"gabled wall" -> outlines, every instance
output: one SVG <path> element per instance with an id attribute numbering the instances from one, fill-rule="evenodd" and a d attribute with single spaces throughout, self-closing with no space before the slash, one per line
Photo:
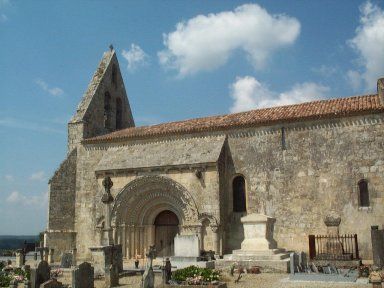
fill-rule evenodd
<path id="1" fill-rule="evenodd" d="M 117 130 L 135 126 L 135 125 L 126 92 L 115 51 L 113 50 L 104 53 L 103 57 L 80 103 L 74 116 L 68 124 L 68 151 L 70 151 L 84 139 L 109 133 Z M 121 102 L 121 112 L 122 114 L 120 127 L 116 127 L 117 103 L 118 98 Z M 110 97 L 108 108 L 106 112 L 105 96 L 107 92 Z"/>

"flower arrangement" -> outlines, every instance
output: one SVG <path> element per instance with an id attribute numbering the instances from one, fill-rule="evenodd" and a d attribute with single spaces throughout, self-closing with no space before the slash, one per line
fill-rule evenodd
<path id="1" fill-rule="evenodd" d="M 62 275 L 63 275 L 63 270 L 59 268 L 52 270 L 50 274 L 51 274 L 51 278 L 57 278 Z"/>
<path id="2" fill-rule="evenodd" d="M 220 280 L 220 271 L 218 270 L 207 268 L 202 268 L 194 266 L 190 266 L 183 269 L 176 270 L 176 271 L 172 273 L 172 279 L 177 282 L 179 283 L 183 283 L 191 285 L 202 285 L 216 281 Z"/>
<path id="3" fill-rule="evenodd" d="M 17 283 L 22 283 L 25 279 L 29 279 L 30 278 L 30 274 L 20 268 L 16 268 L 8 272 L 1 272 L 0 275 L 0 287 L 7 287 L 12 283 L 10 282 Z"/>

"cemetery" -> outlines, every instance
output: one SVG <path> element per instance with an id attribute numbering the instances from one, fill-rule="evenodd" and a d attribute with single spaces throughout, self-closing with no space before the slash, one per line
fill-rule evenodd
<path id="1" fill-rule="evenodd" d="M 48 180 L 43 171 L 32 174 L 28 181 L 49 181 L 45 201 L 36 196 L 29 199 L 14 190 L 5 201 L 19 209 L 48 206 L 46 222 L 38 244 L 20 240 L 1 255 L 0 263 L 0 288 L 106 288 L 121 287 L 152 288 L 232 288 L 383 287 L 384 273 L 384 78 L 374 78 L 374 91 L 367 95 L 332 98 L 328 98 L 329 87 L 310 82 L 295 85 L 292 91 L 283 92 L 288 84 L 280 79 L 272 79 L 283 86 L 274 92 L 251 76 L 236 76 L 236 82 L 246 80 L 247 87 L 228 86 L 232 99 L 256 103 L 247 109 L 224 114 L 149 125 L 136 126 L 139 117 L 134 119 L 115 48 L 111 45 L 104 53 L 79 103 L 68 122 L 62 161 Z M 203 65 L 207 76 L 193 78 L 207 80 L 212 67 L 204 66 L 222 52 L 215 65 L 222 66 L 232 54 L 245 52 L 255 67 L 265 61 L 270 52 L 252 51 L 253 45 L 265 45 L 273 53 L 275 42 L 286 47 L 292 40 L 283 40 L 293 33 L 279 33 L 282 40 L 260 41 L 253 34 L 235 30 L 218 38 L 234 37 L 235 42 L 217 51 L 215 36 L 209 27 L 224 25 L 219 31 L 231 30 L 229 26 L 257 26 L 260 31 L 265 29 L 258 22 L 265 18 L 271 23 L 289 19 L 286 14 L 269 15 L 263 8 L 251 3 L 240 6 L 233 11 L 201 15 L 176 25 L 173 34 L 163 34 L 163 45 L 181 41 L 174 50 L 195 50 L 189 42 L 196 38 L 203 43 L 202 53 L 212 51 L 212 55 L 188 59 L 187 55 L 179 54 L 187 63 Z M 15 124 L 7 118 L 0 124 L 37 132 L 63 134 L 55 129 L 39 127 L 61 121 L 54 119 L 34 123 Z M 177 58 L 170 49 L 156 52 L 160 66 L 168 62 L 170 71 L 185 62 L 179 60 L 170 65 Z M 54 88 L 38 78 L 35 84 L 52 96 L 69 96 L 73 91 Z M 366 73 L 349 69 L 344 81 L 360 81 L 350 86 L 365 86 Z M 368 14 L 384 14 L 372 12 L 375 5 L 368 1 L 360 22 L 367 22 Z M 157 74 L 155 69 L 139 79 L 146 79 L 143 95 L 152 88 L 149 76 Z M 205 28 L 190 37 L 179 37 L 177 33 L 190 33 L 190 25 Z M 140 49 L 134 54 L 149 66 L 155 63 Z M 191 97 L 190 103 L 197 102 L 196 110 L 203 115 L 204 104 Z M 178 76 L 180 83 L 195 69 L 190 68 Z M 175 103 L 147 102 L 156 108 Z M 7 17 L 0 12 L 0 25 L 6 25 Z M 301 23 L 292 17 L 295 29 L 299 33 Z M 210 86 L 204 93 L 220 93 Z M 328 73 L 328 83 L 339 72 Z M 287 71 L 281 69 L 278 77 L 287 77 Z M 122 49 L 122 56 L 129 62 L 128 52 Z M 50 58 L 40 64 L 56 65 Z M 225 17 L 226 21 L 209 22 L 218 17 Z M 10 186 L 14 176 L 6 175 L 6 180 Z M 81 40 L 90 46 L 89 34 Z M 105 25 L 117 19 L 105 17 Z M 8 0 L 0 0 L 0 6 L 9 5 Z M 241 13 L 246 19 L 233 21 Z M 171 86 L 173 80 L 167 78 L 165 86 Z M 63 97 L 62 105 L 73 104 Z M 93 26 L 96 22 L 87 22 L 83 27 Z M 112 1 L 112 7 L 125 1 Z M 51 105 L 53 98 L 40 105 Z M 284 97 L 298 98 L 293 103 Z M 76 57 L 62 61 L 77 62 Z M 230 65 L 237 66 L 240 62 L 233 60 Z M 212 32 L 201 37 L 205 29 Z M 282 53 L 279 60 L 288 61 Z M 213 1 L 208 5 L 218 5 L 219 1 Z M 358 44 L 349 40 L 350 47 Z"/>
<path id="2" fill-rule="evenodd" d="M 375 226 L 371 226 L 371 235 L 374 258 L 370 265 L 363 265 L 359 257 L 356 236 L 346 237 L 339 234 L 340 217 L 333 212 L 325 217 L 324 223 L 328 228 L 328 236 L 308 237 L 309 253 L 289 251 L 277 247 L 273 235 L 274 219 L 263 215 L 247 215 L 241 219 L 244 224 L 245 238 L 240 249 L 232 254 L 216 258 L 212 254 L 205 255 L 199 249 L 199 239 L 191 236 L 186 237 L 175 235 L 175 257 L 158 257 L 155 245 L 149 247 L 146 255 L 137 255 L 136 261 L 128 261 L 122 258 L 121 245 L 114 243 L 106 224 L 104 246 L 90 248 L 92 255 L 92 262 L 78 261 L 76 249 L 60 254 L 60 262 L 54 261 L 54 248 L 44 247 L 43 241 L 30 252 L 31 245 L 26 245 L 17 251 L 14 261 L 0 262 L 0 287 L 59 288 L 70 287 L 74 288 L 129 287 L 153 288 L 158 287 L 215 287 L 219 288 L 236 287 L 252 287 L 249 280 L 262 282 L 267 278 L 275 277 L 281 287 L 329 287 L 321 285 L 343 285 L 339 287 L 348 287 L 353 284 L 357 287 L 381 287 L 384 274 L 381 270 L 384 266 L 384 231 Z M 108 199 L 108 188 L 111 184 L 106 184 L 106 194 L 102 199 Z M 28 253 L 34 255 L 33 260 L 25 260 Z M 310 249 L 314 245 L 316 252 Z M 103 200 L 106 206 L 110 203 Z"/>

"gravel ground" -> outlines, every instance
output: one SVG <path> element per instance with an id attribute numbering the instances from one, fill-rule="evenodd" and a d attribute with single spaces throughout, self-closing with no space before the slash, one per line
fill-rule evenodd
<path id="1" fill-rule="evenodd" d="M 222 272 L 223 281 L 227 283 L 228 288 L 277 288 L 281 287 L 288 288 L 317 288 L 315 287 L 323 288 L 327 287 L 346 288 L 350 287 L 355 288 L 363 288 L 372 287 L 372 284 L 354 283 L 343 283 L 327 282 L 329 283 L 315 282 L 291 281 L 289 279 L 289 274 L 266 273 L 256 274 L 246 274 L 240 279 L 239 283 L 234 283 L 235 278 L 231 276 L 226 272 Z M 120 287 L 129 287 L 140 288 L 142 276 L 138 275 L 136 276 L 130 276 L 119 278 Z M 58 280 L 64 284 L 71 284 L 71 275 L 68 269 Z M 162 283 L 161 274 L 157 273 L 155 275 L 155 287 L 159 288 L 163 287 Z M 97 279 L 95 282 L 95 288 L 104 288 L 104 279 Z M 131 263 L 124 262 L 124 268 L 133 267 L 133 262 Z M 28 261 L 32 267 L 34 261 Z M 159 263 L 153 263 L 156 264 L 161 264 L 160 260 Z"/>
<path id="2" fill-rule="evenodd" d="M 227 284 L 228 288 L 277 288 L 281 287 L 288 288 L 312 288 L 316 287 L 323 288 L 328 287 L 345 288 L 349 287 L 358 288 L 363 288 L 372 287 L 371 284 L 341 283 L 328 282 L 330 283 L 289 281 L 288 279 L 289 275 L 287 274 L 276 274 L 272 273 L 258 274 L 248 274 L 243 276 L 239 283 L 234 283 L 234 278 L 225 273 L 224 272 L 223 279 Z M 141 276 L 132 276 L 120 278 L 120 287 L 133 287 L 137 288 L 141 287 Z M 164 287 L 161 283 L 161 274 L 155 274 L 155 287 L 158 288 Z M 104 280 L 95 280 L 95 288 L 104 288 Z M 70 284 L 70 277 L 64 276 L 57 279 L 65 284 Z"/>

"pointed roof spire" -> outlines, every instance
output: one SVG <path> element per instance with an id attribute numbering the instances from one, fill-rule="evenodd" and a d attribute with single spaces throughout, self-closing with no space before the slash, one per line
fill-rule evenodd
<path id="1" fill-rule="evenodd" d="M 109 45 L 110 51 L 113 51 L 114 49 L 113 45 L 111 44 Z"/>

